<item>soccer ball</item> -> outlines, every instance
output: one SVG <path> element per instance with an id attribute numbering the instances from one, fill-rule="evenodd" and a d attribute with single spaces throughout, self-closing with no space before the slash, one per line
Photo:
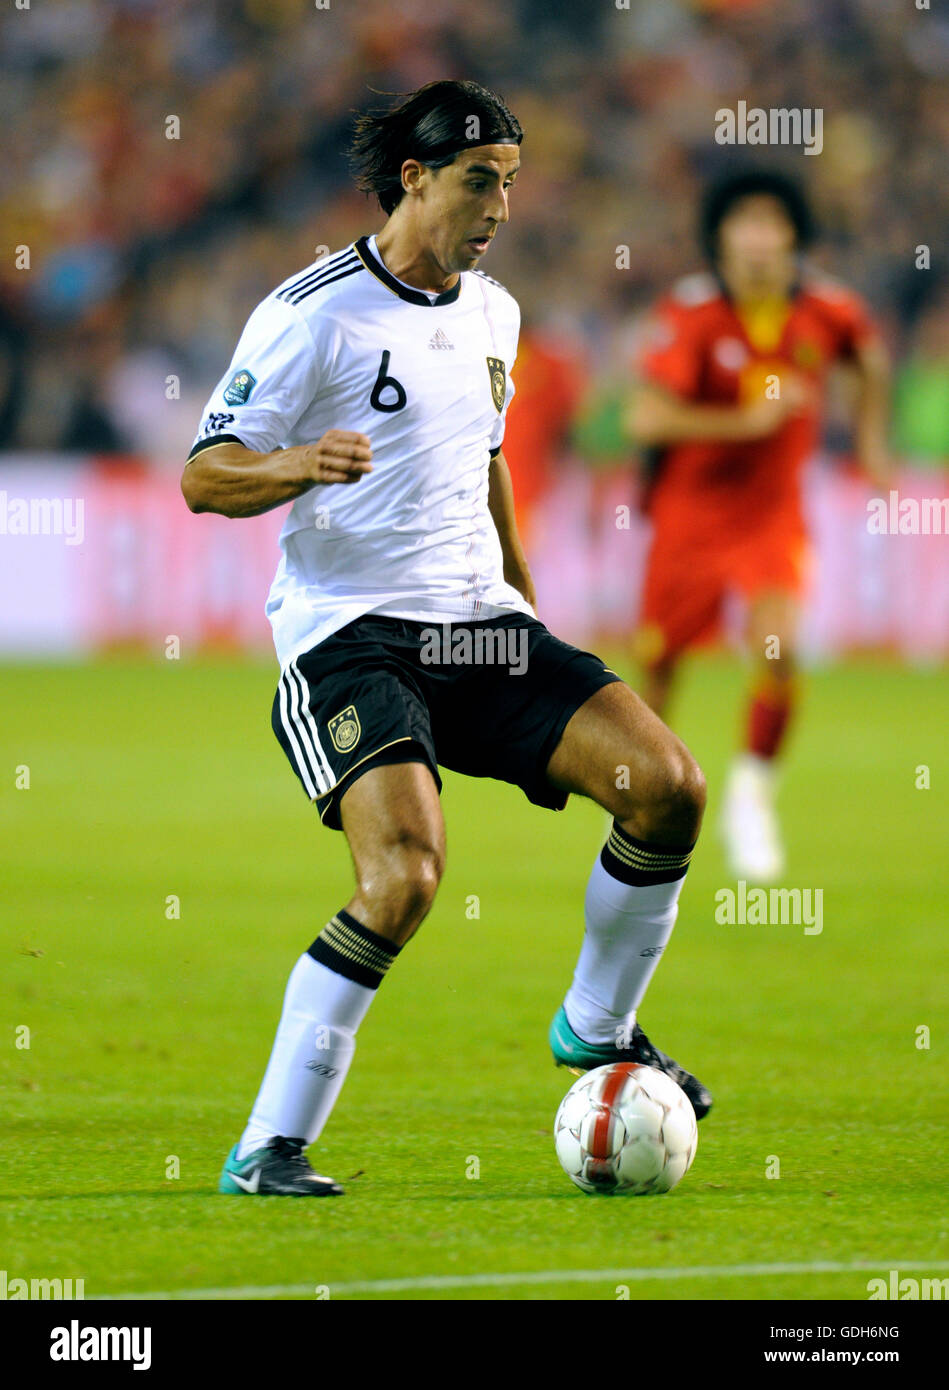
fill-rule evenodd
<path id="1" fill-rule="evenodd" d="M 692 1164 L 697 1144 L 697 1128 L 694 1110 L 683 1090 L 666 1074 L 645 1065 L 622 1062 L 600 1066 L 584 1074 L 571 1086 L 558 1109 L 554 1125 L 556 1151 L 565 1173 L 586 1193 L 646 1195 L 668 1192 L 679 1182 Z"/>

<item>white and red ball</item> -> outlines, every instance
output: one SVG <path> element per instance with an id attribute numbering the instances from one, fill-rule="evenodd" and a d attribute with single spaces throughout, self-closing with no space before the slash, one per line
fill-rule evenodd
<path id="1" fill-rule="evenodd" d="M 683 1090 L 666 1074 L 643 1064 L 620 1062 L 601 1066 L 582 1075 L 571 1087 L 561 1103 L 555 1119 L 554 1132 L 557 1155 L 566 1173 L 585 1193 L 647 1195 L 669 1192 L 676 1185 L 692 1165 L 697 1145 L 697 1128 L 694 1110 Z"/>

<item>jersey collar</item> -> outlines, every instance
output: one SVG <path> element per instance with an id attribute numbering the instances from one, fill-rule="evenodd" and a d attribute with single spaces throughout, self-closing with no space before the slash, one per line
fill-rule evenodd
<path id="1" fill-rule="evenodd" d="M 458 299 L 461 288 L 461 277 L 460 273 L 454 286 L 433 299 L 422 292 L 405 285 L 390 273 L 378 257 L 373 254 L 369 247 L 369 237 L 363 236 L 355 242 L 354 249 L 366 268 L 391 291 L 407 302 L 424 307 L 437 307 L 453 303 Z"/>

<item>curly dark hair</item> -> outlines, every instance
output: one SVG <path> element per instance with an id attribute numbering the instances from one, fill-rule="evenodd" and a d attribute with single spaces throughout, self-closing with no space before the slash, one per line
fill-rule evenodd
<path id="1" fill-rule="evenodd" d="M 766 195 L 779 201 L 784 208 L 795 230 L 798 251 L 803 250 L 816 238 L 817 229 L 810 205 L 800 186 L 792 179 L 776 171 L 757 168 L 747 168 L 722 176 L 708 187 L 703 198 L 699 222 L 699 231 L 702 247 L 709 260 L 714 263 L 718 254 L 718 231 L 723 220 L 739 201 L 749 196 Z"/>

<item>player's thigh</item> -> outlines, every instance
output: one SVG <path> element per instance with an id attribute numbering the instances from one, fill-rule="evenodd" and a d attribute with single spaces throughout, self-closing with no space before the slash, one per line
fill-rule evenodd
<path id="1" fill-rule="evenodd" d="M 745 635 L 748 649 L 756 661 L 765 661 L 777 677 L 791 665 L 796 653 L 802 603 L 796 594 L 784 588 L 768 587 L 760 590 L 748 600 Z"/>
<path id="2" fill-rule="evenodd" d="M 780 679 L 783 667 L 788 670 L 796 650 L 801 612 L 813 569 L 812 548 L 797 519 L 779 515 L 772 522 L 747 535 L 734 551 L 731 564 L 735 587 L 746 601 L 745 638 L 749 653 L 759 662 L 765 662 Z"/>
<path id="3" fill-rule="evenodd" d="M 684 744 L 624 682 L 615 682 L 597 691 L 571 717 L 547 767 L 547 777 L 557 788 L 590 797 L 620 821 L 638 821 L 647 837 L 657 806 L 680 812 L 684 823 L 692 816 L 698 826 L 705 797 L 703 774 Z"/>
<path id="4" fill-rule="evenodd" d="M 647 670 L 667 666 L 670 670 L 687 649 L 716 631 L 727 586 L 719 556 L 706 547 L 687 548 L 678 537 L 674 542 L 660 536 L 656 539 L 647 564 L 638 626 L 633 643 L 634 658 Z"/>
<path id="5" fill-rule="evenodd" d="M 370 767 L 343 792 L 339 804 L 341 824 L 351 850 L 359 891 L 372 898 L 406 898 L 417 907 L 425 900 L 426 911 L 443 872 L 446 852 L 445 826 L 436 783 L 429 766 L 421 760 Z"/>

